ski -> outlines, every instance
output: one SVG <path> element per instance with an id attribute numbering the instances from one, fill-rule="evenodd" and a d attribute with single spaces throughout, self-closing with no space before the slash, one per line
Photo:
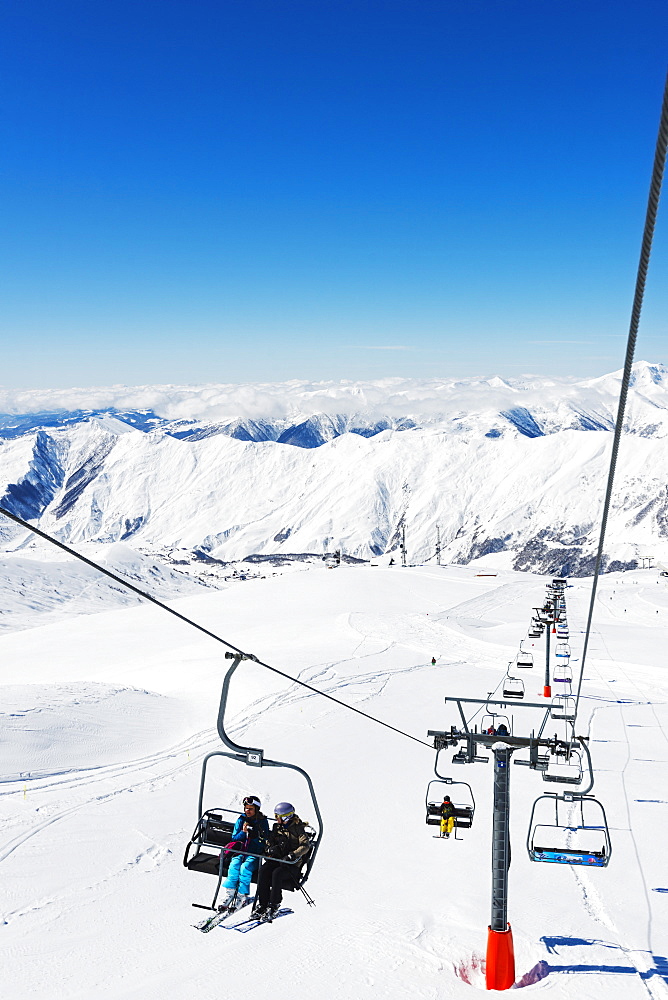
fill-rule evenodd
<path id="1" fill-rule="evenodd" d="M 252 898 L 247 901 L 242 903 L 237 902 L 229 906 L 222 907 L 219 911 L 197 924 L 192 925 L 197 929 L 205 933 L 220 925 L 224 920 L 252 902 Z"/>
<path id="2" fill-rule="evenodd" d="M 223 929 L 238 931 L 240 933 L 246 933 L 264 924 L 272 922 L 284 916 L 291 915 L 294 911 L 289 908 L 281 908 L 274 916 L 271 920 L 253 917 L 247 919 L 238 923 L 223 926 Z"/>
<path id="3" fill-rule="evenodd" d="M 207 933 L 217 926 L 230 915 L 230 911 L 225 907 L 198 923 L 192 926 L 204 933 Z"/>

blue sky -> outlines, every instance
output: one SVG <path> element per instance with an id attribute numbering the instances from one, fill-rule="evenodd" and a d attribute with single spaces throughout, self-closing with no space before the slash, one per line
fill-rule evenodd
<path id="1" fill-rule="evenodd" d="M 3 95 L 1 344 L 4 386 L 63 387 L 73 385 L 526 373 L 594 375 L 622 366 L 668 52 L 668 8 L 663 0 L 350 0 L 102 0 L 5 0 L 0 15 L 0 61 Z M 637 357 L 668 362 L 668 194 L 659 217 Z"/>

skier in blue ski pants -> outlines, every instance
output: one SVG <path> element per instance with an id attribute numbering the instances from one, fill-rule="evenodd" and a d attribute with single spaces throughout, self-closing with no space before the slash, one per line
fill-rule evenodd
<path id="1" fill-rule="evenodd" d="M 225 888 L 230 889 L 238 889 L 238 893 L 249 896 L 252 876 L 257 869 L 258 865 L 258 858 L 236 855 L 229 864 L 227 878 L 224 884 Z"/>
<path id="2" fill-rule="evenodd" d="M 241 842 L 247 850 L 258 854 L 263 853 L 263 847 L 269 835 L 268 819 L 261 812 L 260 800 L 253 796 L 247 796 L 244 800 L 244 814 L 238 817 L 233 830 L 231 840 Z M 241 853 L 235 854 L 229 865 L 224 887 L 229 890 L 237 890 L 239 895 L 250 895 L 251 879 L 259 864 L 258 858 Z"/>

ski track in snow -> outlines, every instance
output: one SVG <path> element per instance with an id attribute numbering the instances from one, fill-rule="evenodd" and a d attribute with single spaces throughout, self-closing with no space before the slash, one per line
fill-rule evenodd
<path id="1" fill-rule="evenodd" d="M 102 782 L 121 781 L 120 785 L 107 792 L 95 795 L 38 823 L 30 830 L 0 845 L 0 862 L 32 838 L 57 822 L 90 805 L 104 802 L 117 795 L 150 787 L 200 763 L 206 754 L 220 745 L 215 730 L 207 730 L 164 750 L 123 763 L 26 776 L 22 773 L 0 777 L 0 797 L 22 795 L 29 782 L 31 793 L 81 789 Z M 333 695 L 351 689 L 356 701 L 364 701 L 381 693 L 391 677 L 432 668 L 431 662 L 398 669 L 358 673 L 335 679 L 336 662 L 300 671 L 299 679 Z M 239 737 L 257 720 L 277 706 L 288 706 L 319 697 L 314 693 L 292 684 L 287 690 L 272 696 L 260 698 L 251 703 L 246 711 L 232 720 L 228 727 L 229 734 Z M 148 769 L 152 769 L 151 776 L 128 784 L 128 779 Z M 5 790 L 2 785 L 21 786 Z M 189 758 L 185 763 L 181 760 L 185 752 Z M 338 663 L 350 663 L 353 658 Z M 382 650 L 387 653 L 391 645 Z"/>
<path id="2" fill-rule="evenodd" d="M 589 719 L 589 728 L 597 716 L 601 728 L 605 727 L 605 720 L 599 717 L 602 712 L 618 710 L 626 745 L 626 756 L 619 774 L 622 786 L 629 833 L 632 842 L 637 876 L 642 887 L 645 899 L 647 927 L 646 936 L 646 950 L 635 949 L 623 940 L 623 936 L 617 924 L 611 916 L 589 874 L 584 870 L 571 865 L 570 871 L 582 895 L 583 906 L 594 920 L 614 935 L 615 945 L 625 956 L 630 966 L 634 968 L 651 1000 L 668 1000 L 668 985 L 659 978 L 654 981 L 650 978 L 655 961 L 652 945 L 652 913 L 650 897 L 642 866 L 638 845 L 633 831 L 631 806 L 627 790 L 625 776 L 632 757 L 632 752 L 624 705 L 619 703 L 616 691 L 590 655 L 585 669 L 597 672 L 600 683 L 609 688 L 612 704 L 595 707 Z M 652 704 L 647 701 L 644 693 L 635 680 L 631 678 L 619 661 L 615 661 L 600 630 L 594 627 L 592 632 L 602 644 L 610 662 L 629 684 L 638 690 L 641 700 L 636 704 L 649 707 L 655 717 L 664 740 L 668 739 Z M 569 609 L 568 615 L 571 628 L 575 617 Z"/>

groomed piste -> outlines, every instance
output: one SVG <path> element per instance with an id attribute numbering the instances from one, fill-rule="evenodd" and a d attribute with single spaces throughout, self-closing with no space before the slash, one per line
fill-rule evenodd
<path id="1" fill-rule="evenodd" d="M 205 936 L 192 929 L 192 901 L 210 892 L 208 878 L 183 869 L 182 852 L 195 820 L 201 757 L 219 745 L 215 721 L 225 663 L 221 648 L 154 608 L 147 606 L 80 617 L 2 637 L 4 747 L 1 792 L 5 983 L 12 996 L 180 998 L 195 989 L 228 997 L 246 989 L 249 969 L 281 999 L 303 989 L 340 997 L 471 996 L 471 985 L 484 989 L 484 930 L 489 920 L 492 779 L 484 766 L 464 769 L 476 796 L 476 824 L 461 840 L 434 840 L 424 822 L 424 792 L 432 773 L 433 752 L 246 663 L 231 693 L 229 729 L 234 738 L 309 769 L 328 828 L 309 885 L 317 907 L 295 900 L 292 915 L 245 935 L 220 928 Z M 510 907 L 518 982 L 543 984 L 559 997 L 668 995 L 665 966 L 668 888 L 660 845 L 667 815 L 668 719 L 664 659 L 668 594 L 655 570 L 602 578 L 580 717 L 595 760 L 597 794 L 607 805 L 615 858 L 605 871 L 531 863 L 524 848 L 533 800 L 546 786 L 527 768 L 512 773 Z M 182 612 L 268 655 L 274 664 L 418 737 L 450 724 L 445 696 L 495 690 L 548 581 L 500 571 L 496 577 L 476 577 L 476 567 L 411 568 L 341 567 L 254 581 L 228 591 L 173 602 Z M 301 777 L 231 766 L 213 776 L 217 804 L 240 810 L 242 796 L 252 791 L 268 806 L 286 797 L 300 809 L 309 801 Z M 571 663 L 577 663 L 589 592 L 587 580 L 568 589 Z M 527 698 L 542 696 L 541 670 L 526 671 Z"/>

